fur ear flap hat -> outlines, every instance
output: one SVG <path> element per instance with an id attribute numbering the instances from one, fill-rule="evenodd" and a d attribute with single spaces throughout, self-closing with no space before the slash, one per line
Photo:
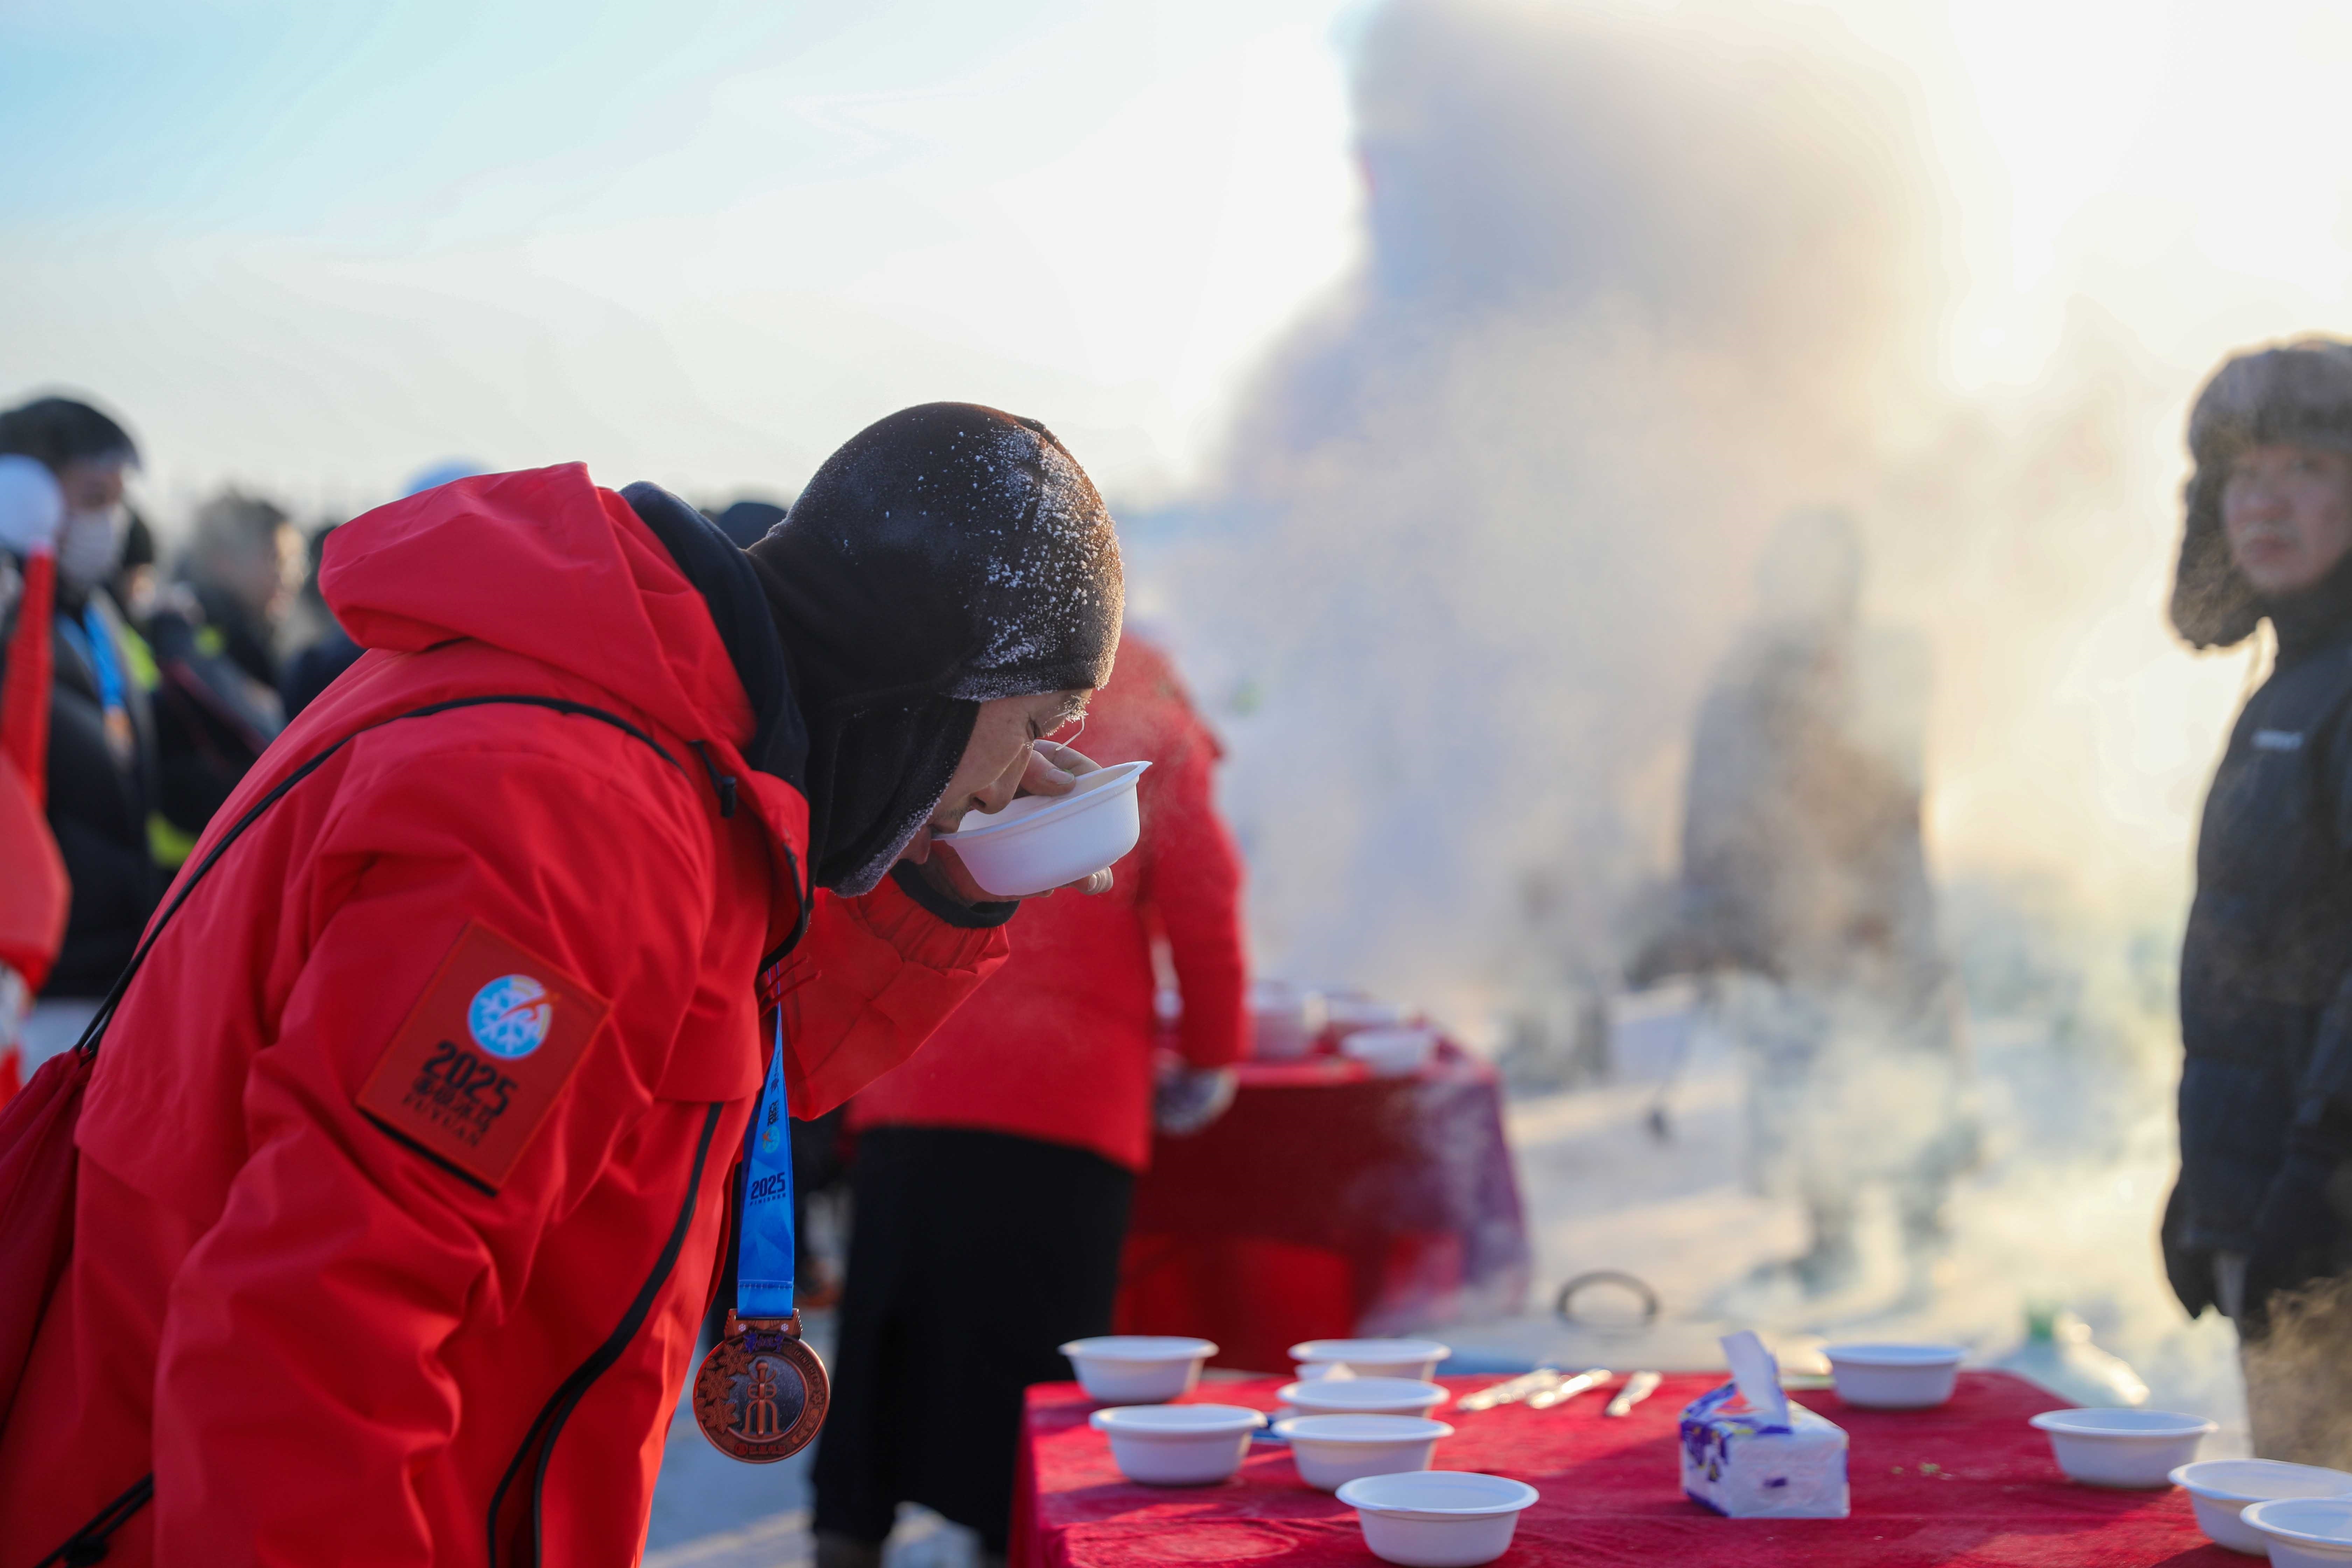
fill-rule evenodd
<path id="1" fill-rule="evenodd" d="M 2315 336 L 2235 355 L 2224 363 L 2202 389 L 2192 411 L 2187 434 L 2195 468 L 2185 492 L 2186 514 L 2178 571 L 2170 605 L 2171 624 L 2184 639 L 2199 649 L 2231 647 L 2252 634 L 2266 612 L 2259 596 L 2231 562 L 2222 527 L 2221 498 L 2231 465 L 2241 451 L 2263 443 L 2288 443 L 2352 451 L 2352 342 Z"/>

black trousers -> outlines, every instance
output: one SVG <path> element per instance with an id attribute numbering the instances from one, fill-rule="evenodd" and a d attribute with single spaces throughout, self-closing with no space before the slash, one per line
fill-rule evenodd
<path id="1" fill-rule="evenodd" d="M 954 1129 L 879 1128 L 859 1134 L 852 1164 L 853 1226 L 835 1366 L 833 1405 L 814 1464 L 814 1528 L 877 1543 L 888 1534 L 898 1501 L 917 1501 L 978 1532 L 990 1552 L 1006 1549 L 1024 1389 L 1073 1375 L 1055 1346 L 1068 1340 L 1108 1331 L 1134 1184 L 1132 1173 L 1089 1152 L 1010 1135 Z"/>

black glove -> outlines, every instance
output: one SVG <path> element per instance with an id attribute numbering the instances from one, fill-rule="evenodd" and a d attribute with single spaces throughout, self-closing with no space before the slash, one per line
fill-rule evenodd
<path id="1" fill-rule="evenodd" d="M 2217 1305 L 2211 1250 L 2188 1247 L 2180 1241 L 2185 1225 L 2185 1203 L 2181 1184 L 2177 1180 L 2167 1204 L 2160 1226 L 2159 1238 L 2164 1268 L 2171 1289 L 2192 1320 L 2200 1317 L 2208 1307 Z"/>
<path id="2" fill-rule="evenodd" d="M 2265 1330 L 2271 1298 L 2279 1291 L 2291 1290 L 2336 1272 L 2348 1226 L 2330 1198 L 2329 1188 L 2352 1154 L 2352 1142 L 2339 1125 L 2298 1123 L 2289 1133 L 2285 1159 L 2271 1184 L 2256 1216 L 2247 1267 L 2243 1307 L 2244 1327 L 2256 1334 Z"/>

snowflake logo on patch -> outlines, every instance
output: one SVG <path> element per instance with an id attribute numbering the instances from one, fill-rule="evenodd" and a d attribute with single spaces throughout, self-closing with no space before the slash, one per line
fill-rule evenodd
<path id="1" fill-rule="evenodd" d="M 477 1046 L 492 1056 L 505 1059 L 516 1059 L 528 1056 L 545 1042 L 551 1022 L 552 1005 L 544 984 L 527 974 L 509 974 L 489 982 L 476 994 L 467 1009 L 467 1027 Z"/>

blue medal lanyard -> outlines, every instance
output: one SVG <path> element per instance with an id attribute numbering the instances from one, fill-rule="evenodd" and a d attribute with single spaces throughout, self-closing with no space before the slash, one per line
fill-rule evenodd
<path id="1" fill-rule="evenodd" d="M 106 713 L 127 712 L 126 689 L 121 668 L 118 660 L 107 624 L 94 599 L 86 605 L 78 621 L 60 618 L 60 623 L 89 662 L 99 689 L 101 708 Z"/>
<path id="2" fill-rule="evenodd" d="M 794 1311 L 796 1249 L 790 1117 L 782 1066 L 784 1050 L 782 1013 L 779 1008 L 773 1054 L 747 1140 L 745 1184 L 740 1236 L 736 1310 L 739 1320 L 789 1320 Z"/>

